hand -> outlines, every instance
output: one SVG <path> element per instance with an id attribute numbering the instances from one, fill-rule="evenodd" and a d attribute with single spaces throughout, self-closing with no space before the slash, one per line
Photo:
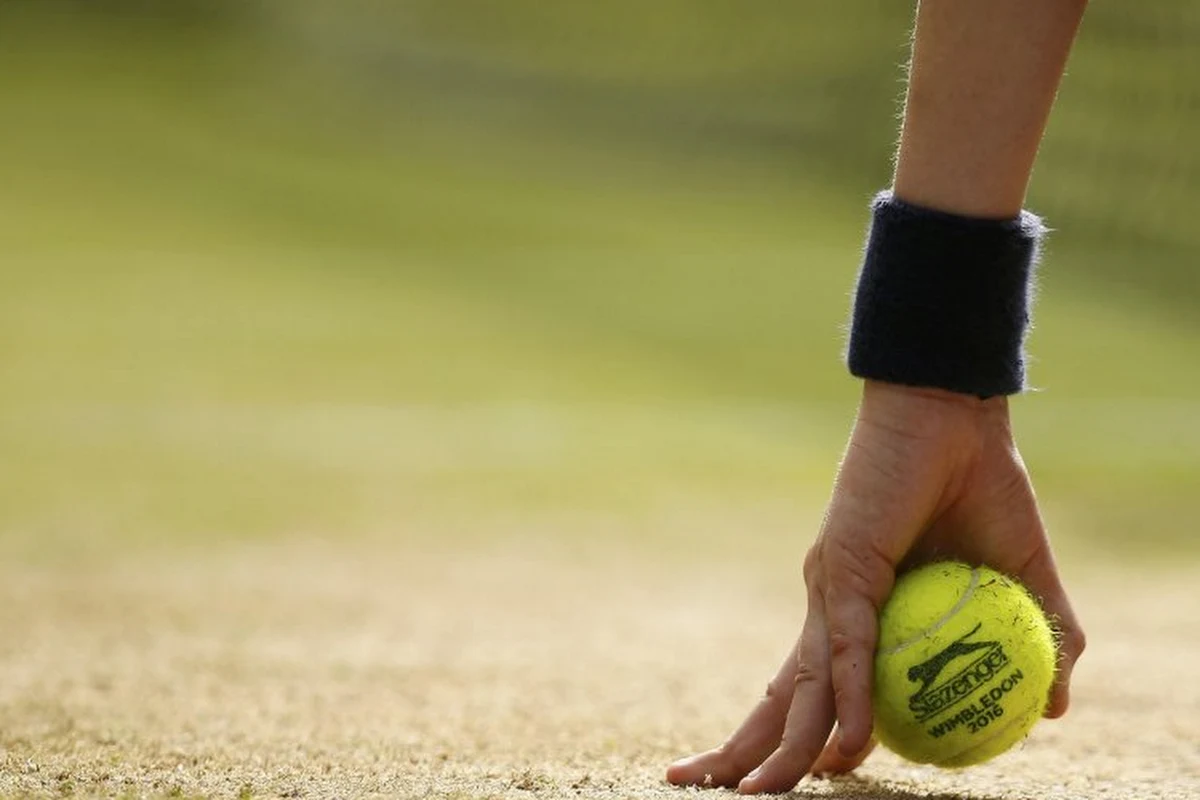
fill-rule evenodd
<path id="1" fill-rule="evenodd" d="M 819 536 L 803 564 L 809 606 L 801 635 L 754 710 L 721 747 L 675 762 L 666 775 L 671 784 L 734 787 L 746 794 L 789 791 L 806 774 L 842 773 L 857 767 L 872 749 L 871 685 L 878 612 L 891 591 L 897 571 L 929 560 L 956 559 L 990 566 L 1020 579 L 1040 600 L 1061 634 L 1058 672 L 1045 716 L 1058 717 L 1066 712 L 1071 671 L 1084 646 L 1084 637 L 1060 581 L 1029 478 L 1012 438 L 1006 397 L 981 399 L 949 392 L 867 381 L 859 412 Z"/>

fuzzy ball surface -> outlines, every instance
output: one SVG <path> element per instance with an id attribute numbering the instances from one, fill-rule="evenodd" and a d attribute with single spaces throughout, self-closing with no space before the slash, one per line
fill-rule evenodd
<path id="1" fill-rule="evenodd" d="M 957 561 L 928 564 L 901 576 L 881 612 L 874 671 L 873 706 L 876 738 L 892 751 L 911 761 L 953 768 L 986 762 L 1022 740 L 1045 711 L 1055 674 L 1056 646 L 1052 628 L 1038 603 L 1019 582 L 988 567 L 974 567 Z"/>

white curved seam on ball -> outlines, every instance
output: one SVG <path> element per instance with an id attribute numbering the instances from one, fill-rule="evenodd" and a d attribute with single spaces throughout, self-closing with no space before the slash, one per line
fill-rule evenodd
<path id="1" fill-rule="evenodd" d="M 930 636 L 949 622 L 955 615 L 961 611 L 970 600 L 979 584 L 980 578 L 979 568 L 972 568 L 968 585 L 955 605 L 931 626 L 912 638 L 881 652 L 885 656 L 894 655 Z"/>

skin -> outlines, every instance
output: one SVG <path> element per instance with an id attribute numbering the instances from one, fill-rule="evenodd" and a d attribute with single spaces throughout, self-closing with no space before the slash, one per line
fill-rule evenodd
<path id="1" fill-rule="evenodd" d="M 1084 635 L 1062 585 L 1028 474 L 1012 435 L 1007 397 L 982 399 L 945 391 L 866 381 L 857 417 L 819 536 L 803 563 L 809 609 L 801 632 L 763 696 L 738 729 L 720 747 L 678 761 L 668 769 L 667 780 L 678 785 L 734 787 L 745 794 L 786 792 L 804 776 L 842 773 L 857 767 L 872 750 L 871 676 L 879 613 L 898 572 L 923 561 L 950 558 L 987 564 L 1021 579 L 1042 601 L 1061 633 L 1059 670 L 1046 715 L 1053 718 L 1067 712 L 1071 671 L 1084 648 Z M 924 0 L 919 4 L 905 114 L 893 189 L 898 198 L 923 206 L 976 217 L 1012 218 L 1021 208 L 1040 141 L 1085 3 L 1080 0 Z"/>

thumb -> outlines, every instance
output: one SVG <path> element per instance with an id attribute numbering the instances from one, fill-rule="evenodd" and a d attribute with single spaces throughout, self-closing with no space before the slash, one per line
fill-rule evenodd
<path id="1" fill-rule="evenodd" d="M 1058 660 L 1055 678 L 1045 715 L 1051 718 L 1060 717 L 1066 713 L 1069 703 L 1069 689 L 1072 672 L 1086 645 L 1085 635 L 1060 578 L 1046 531 L 1038 510 L 1032 486 L 1023 470 L 1013 492 L 1016 511 L 990 520 L 980 540 L 993 543 L 994 553 L 984 553 L 984 559 L 1002 571 L 1018 579 L 1037 598 L 1055 630 L 1058 649 Z"/>
<path id="2" fill-rule="evenodd" d="M 1045 713 L 1048 718 L 1058 718 L 1065 714 L 1069 705 L 1070 682 L 1074 667 L 1086 646 L 1086 638 L 1059 576 L 1048 541 L 1041 530 L 1039 521 L 1034 549 L 1017 564 L 1004 570 L 1018 579 L 1037 598 L 1048 617 L 1054 630 L 1058 652 L 1055 678 Z"/>
<path id="3" fill-rule="evenodd" d="M 1049 545 L 1044 541 L 1016 576 L 1039 598 L 1055 629 L 1058 648 L 1058 660 L 1054 684 L 1046 711 L 1046 717 L 1055 718 L 1063 716 L 1068 709 L 1070 682 L 1075 665 L 1086 646 L 1086 637 L 1059 577 Z"/>

